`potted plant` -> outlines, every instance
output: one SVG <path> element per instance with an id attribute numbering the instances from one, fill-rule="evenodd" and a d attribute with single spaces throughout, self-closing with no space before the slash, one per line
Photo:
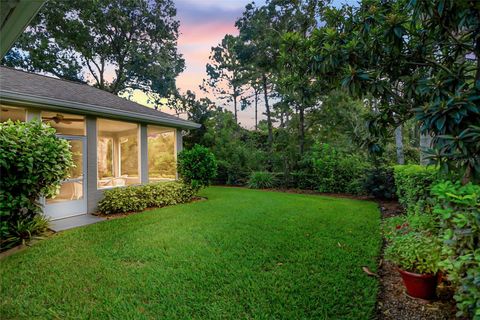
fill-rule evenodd
<path id="1" fill-rule="evenodd" d="M 386 259 L 396 264 L 399 272 L 403 280 L 407 292 L 410 296 L 427 300 L 435 298 L 436 293 L 438 266 L 441 256 L 441 249 L 439 239 L 435 236 L 427 233 L 417 232 L 408 232 L 404 234 L 400 233 L 391 238 L 385 252 Z"/>

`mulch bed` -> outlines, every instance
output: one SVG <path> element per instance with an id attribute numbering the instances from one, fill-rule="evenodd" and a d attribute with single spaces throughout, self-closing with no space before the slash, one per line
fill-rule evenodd
<path id="1" fill-rule="evenodd" d="M 402 319 L 425 320 L 429 319 L 436 320 L 444 320 L 455 319 L 455 303 L 452 297 L 452 288 L 448 287 L 448 283 L 442 282 L 437 289 L 437 300 L 427 301 L 413 298 L 407 295 L 401 278 L 394 265 L 381 259 L 378 270 L 378 274 L 380 281 L 380 289 L 377 301 L 376 311 L 377 319 L 388 320 L 404 320 Z M 382 214 L 383 219 L 404 213 L 401 207 L 396 201 L 380 201 L 379 204 Z"/>

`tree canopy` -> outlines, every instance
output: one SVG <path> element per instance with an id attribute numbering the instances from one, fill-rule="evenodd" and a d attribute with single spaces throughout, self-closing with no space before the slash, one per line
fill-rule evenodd
<path id="1" fill-rule="evenodd" d="M 63 79 L 78 81 L 87 81 L 99 88 L 117 94 L 122 91 L 136 89 L 165 96 L 176 92 L 175 79 L 184 68 L 184 60 L 177 51 L 177 43 L 179 22 L 175 18 L 176 10 L 172 0 L 85 0 L 71 1 L 53 0 L 47 1 L 30 25 L 3 59 L 2 64 L 22 68 L 29 71 L 49 73 Z"/>

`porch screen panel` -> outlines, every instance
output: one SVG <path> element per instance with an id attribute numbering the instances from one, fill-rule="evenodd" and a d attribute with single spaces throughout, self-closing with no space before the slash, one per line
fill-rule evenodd
<path id="1" fill-rule="evenodd" d="M 103 119 L 97 119 L 97 166 L 98 174 L 97 187 L 100 189 L 140 184 L 139 167 L 139 126 L 133 123 Z"/>
<path id="2" fill-rule="evenodd" d="M 148 163 L 149 181 L 153 182 L 156 181 L 176 179 L 177 166 L 176 161 L 176 141 L 175 130 L 176 129 L 156 126 L 147 126 L 148 144 Z"/>

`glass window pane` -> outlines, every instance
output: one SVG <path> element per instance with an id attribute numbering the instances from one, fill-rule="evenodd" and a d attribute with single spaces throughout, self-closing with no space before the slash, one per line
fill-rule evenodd
<path id="1" fill-rule="evenodd" d="M 176 179 L 176 144 L 175 129 L 155 126 L 147 126 L 148 144 L 148 160 L 149 180 L 153 182 L 166 179 Z"/>
<path id="2" fill-rule="evenodd" d="M 102 119 L 97 119 L 97 127 L 98 135 L 97 144 L 98 188 L 107 188 L 120 186 L 140 184 L 139 169 L 139 134 L 138 125 L 134 123 Z"/>
<path id="3" fill-rule="evenodd" d="M 48 199 L 46 199 L 46 203 L 49 204 L 64 202 L 66 201 L 79 200 L 83 199 L 83 181 L 77 181 L 73 182 L 62 182 L 60 189 L 55 197 Z"/>
<path id="4" fill-rule="evenodd" d="M 69 140 L 70 146 L 71 144 L 71 149 L 70 149 L 73 155 L 73 160 L 75 164 L 75 167 L 70 170 L 69 180 L 70 179 L 78 179 L 82 178 L 83 174 L 83 141 L 77 140 Z"/>
<path id="5" fill-rule="evenodd" d="M 49 123 L 51 127 L 56 128 L 57 134 L 70 135 L 77 135 L 84 136 L 86 131 L 85 126 L 85 117 L 80 115 L 76 115 L 63 113 L 51 112 L 42 112 L 41 114 L 43 123 Z"/>
<path id="6" fill-rule="evenodd" d="M 103 180 L 107 179 L 108 180 L 113 178 L 113 139 L 108 137 L 99 137 L 97 143 L 97 158 L 98 174 L 99 184 Z"/>
<path id="7" fill-rule="evenodd" d="M 24 108 L 12 107 L 4 105 L 0 105 L 0 122 L 5 122 L 10 119 L 10 120 L 15 121 L 19 120 L 20 121 L 26 121 L 26 111 Z"/>

